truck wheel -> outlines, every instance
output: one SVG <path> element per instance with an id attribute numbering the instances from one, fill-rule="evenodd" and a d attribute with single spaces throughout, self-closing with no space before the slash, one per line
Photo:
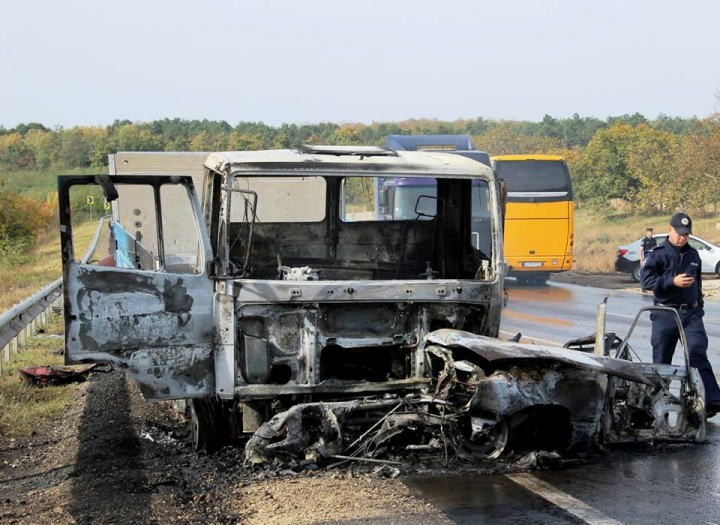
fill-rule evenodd
<path id="1" fill-rule="evenodd" d="M 210 398 L 192 399 L 189 404 L 190 428 L 191 439 L 193 447 L 196 451 L 211 454 L 230 442 L 230 414 L 227 404 L 219 400 Z"/>
<path id="2" fill-rule="evenodd" d="M 634 282 L 639 283 L 640 281 L 640 275 L 641 267 L 638 261 L 632 268 L 631 273 L 631 277 Z"/>

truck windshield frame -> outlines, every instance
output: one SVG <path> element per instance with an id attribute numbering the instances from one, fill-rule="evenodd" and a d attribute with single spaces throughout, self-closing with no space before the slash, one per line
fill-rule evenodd
<path id="1" fill-rule="evenodd" d="M 231 191 L 223 184 L 222 215 L 215 219 L 229 227 L 211 227 L 219 234 L 216 251 L 224 261 L 218 275 L 238 278 L 277 279 L 282 275 L 282 267 L 308 267 L 318 271 L 317 280 L 346 278 L 352 280 L 418 279 L 431 272 L 439 278 L 457 277 L 473 279 L 482 273 L 485 277 L 491 273 L 479 271 L 482 265 L 488 270 L 497 268 L 493 236 L 498 230 L 496 219 L 489 210 L 491 184 L 485 179 L 417 177 L 427 191 L 419 193 L 429 198 L 421 199 L 416 213 L 417 198 L 412 201 L 408 217 L 378 218 L 374 212 L 372 196 L 365 187 L 368 210 L 359 215 L 368 215 L 359 220 L 346 211 L 346 182 L 361 177 L 387 179 L 387 172 L 373 174 L 321 173 L 308 177 L 301 174 L 278 176 L 264 174 L 233 173 Z M 279 209 L 274 216 L 256 213 L 247 196 L 242 195 L 242 205 L 238 208 L 237 182 L 241 178 L 243 188 L 257 188 L 252 182 L 271 181 L 278 186 L 278 192 L 285 192 L 288 185 L 304 181 L 312 186 L 311 191 L 301 192 L 306 200 L 296 199 L 296 206 Z M 447 218 L 437 214 L 438 201 L 445 208 L 446 201 L 457 206 L 471 206 L 471 212 L 462 220 L 457 210 Z M 474 188 L 481 185 L 487 189 L 483 207 L 470 200 L 481 193 Z M 488 238 L 481 243 L 474 222 L 484 221 L 483 234 Z M 308 207 L 320 208 L 313 218 L 302 210 Z M 442 246 L 453 245 L 454 254 L 442 255 Z M 449 243 L 445 239 L 448 235 L 455 240 L 459 234 L 467 241 Z M 262 196 L 258 193 L 257 209 L 263 208 Z M 438 195 L 438 180 L 445 195 Z M 460 191 L 459 186 L 468 186 L 469 191 Z M 296 213 L 300 220 L 291 220 Z"/>

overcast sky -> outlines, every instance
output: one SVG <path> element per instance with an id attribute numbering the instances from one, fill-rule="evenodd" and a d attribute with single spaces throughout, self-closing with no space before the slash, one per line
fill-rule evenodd
<path id="1" fill-rule="evenodd" d="M 240 121 L 262 121 L 269 124 L 332 122 L 378 122 L 420 118 L 447 120 L 469 118 L 541 120 L 545 114 L 560 118 L 578 115 L 600 117 L 639 112 L 652 119 L 659 115 L 704 117 L 720 108 L 716 95 L 720 92 L 720 1 L 692 1 L 470 0 L 466 1 L 394 0 L 375 1 L 353 0 L 127 0 L 112 2 L 97 0 L 20 0 L 4 2 L 0 17 L 0 125 L 10 128 L 22 122 L 39 122 L 47 126 L 106 125 L 117 119 L 144 121 L 166 118 L 226 120 L 233 125 Z"/>

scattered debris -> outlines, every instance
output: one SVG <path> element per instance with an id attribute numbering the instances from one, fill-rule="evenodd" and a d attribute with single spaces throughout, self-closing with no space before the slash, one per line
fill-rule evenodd
<path id="1" fill-rule="evenodd" d="M 28 385 L 36 386 L 59 385 L 68 383 L 85 381 L 91 372 L 97 372 L 106 373 L 112 371 L 111 365 L 101 365 L 96 363 L 81 370 L 76 370 L 71 367 L 63 366 L 49 366 L 27 367 L 19 370 L 19 376 L 22 382 Z"/>

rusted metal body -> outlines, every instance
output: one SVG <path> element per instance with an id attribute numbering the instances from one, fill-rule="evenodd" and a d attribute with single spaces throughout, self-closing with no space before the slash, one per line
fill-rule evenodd
<path id="1" fill-rule="evenodd" d="M 287 406 L 303 401 L 377 393 L 417 391 L 429 384 L 422 345 L 423 337 L 436 328 L 455 328 L 495 337 L 498 333 L 503 294 L 502 233 L 499 185 L 492 171 L 478 162 L 451 155 L 392 151 L 379 148 L 313 149 L 212 154 L 207 158 L 203 203 L 199 203 L 189 177 L 147 174 L 110 176 L 121 197 L 130 201 L 112 223 L 117 268 L 80 263 L 74 256 L 72 241 L 72 187 L 96 182 L 92 176 L 59 177 L 60 211 L 64 266 L 67 362 L 111 362 L 126 368 L 149 401 L 188 398 L 235 400 L 247 405 L 280 400 Z M 350 188 L 372 188 L 364 182 L 378 176 L 434 178 L 438 183 L 437 197 L 419 196 L 417 218 L 405 221 L 356 220 L 345 208 L 353 205 Z M 481 253 L 471 242 L 471 224 L 478 205 L 473 199 L 479 180 L 484 194 L 480 220 L 487 220 L 491 253 Z M 190 199 L 187 213 L 180 214 L 166 194 Z M 141 197 L 133 191 L 144 184 L 149 190 Z"/>

